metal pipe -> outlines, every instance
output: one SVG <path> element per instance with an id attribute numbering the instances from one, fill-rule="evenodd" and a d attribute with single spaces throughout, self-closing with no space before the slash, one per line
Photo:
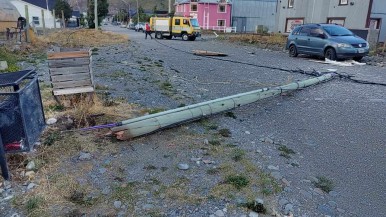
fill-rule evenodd
<path id="1" fill-rule="evenodd" d="M 318 77 L 273 88 L 265 88 L 226 97 L 205 102 L 170 110 L 150 115 L 127 120 L 117 123 L 122 126 L 118 126 L 111 129 L 114 132 L 124 131 L 123 137 L 128 139 L 140 136 L 177 124 L 197 119 L 232 109 L 244 105 L 258 101 L 258 100 L 270 97 L 289 91 L 300 89 L 326 81 L 332 78 L 333 74 L 329 73 Z"/>

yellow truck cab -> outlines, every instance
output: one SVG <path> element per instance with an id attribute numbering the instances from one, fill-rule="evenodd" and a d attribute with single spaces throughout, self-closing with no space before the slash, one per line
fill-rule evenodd
<path id="1" fill-rule="evenodd" d="M 201 29 L 196 18 L 176 16 L 171 17 L 150 17 L 150 23 L 151 31 L 155 33 L 155 37 L 158 39 L 166 38 L 168 39 L 172 39 L 172 37 L 181 37 L 185 41 L 189 40 L 193 41 L 200 36 Z"/>

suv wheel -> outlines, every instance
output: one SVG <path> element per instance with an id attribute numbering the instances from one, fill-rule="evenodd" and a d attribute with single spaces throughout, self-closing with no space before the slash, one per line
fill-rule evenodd
<path id="1" fill-rule="evenodd" d="M 295 45 L 291 45 L 289 48 L 289 56 L 292 57 L 297 57 L 298 55 L 297 49 Z"/>
<path id="2" fill-rule="evenodd" d="M 356 56 L 358 57 L 353 57 L 353 60 L 358 61 L 362 60 L 363 56 Z"/>
<path id="3" fill-rule="evenodd" d="M 330 60 L 335 60 L 337 59 L 336 54 L 336 52 L 334 48 L 328 48 L 325 52 L 325 53 L 324 57 Z"/>

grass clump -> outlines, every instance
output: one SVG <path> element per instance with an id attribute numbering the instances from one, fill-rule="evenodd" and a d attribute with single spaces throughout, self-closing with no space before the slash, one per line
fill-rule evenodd
<path id="1" fill-rule="evenodd" d="M 220 171 L 220 169 L 218 168 L 212 168 L 210 169 L 209 169 L 205 172 L 209 175 L 215 175 L 219 173 Z"/>
<path id="2" fill-rule="evenodd" d="M 204 127 L 207 130 L 216 130 L 218 129 L 218 125 L 212 122 L 211 122 L 207 119 L 201 119 L 200 122 Z"/>
<path id="3" fill-rule="evenodd" d="M 29 216 L 35 216 L 39 215 L 37 213 L 38 209 L 42 207 L 44 204 L 44 198 L 40 196 L 34 196 L 30 198 L 26 201 L 25 208 Z"/>
<path id="4" fill-rule="evenodd" d="M 163 108 L 151 108 L 153 109 L 148 109 L 148 113 L 150 114 L 154 114 L 159 113 L 165 111 L 165 109 Z"/>
<path id="5" fill-rule="evenodd" d="M 168 91 L 171 91 L 173 88 L 172 84 L 169 82 L 165 82 L 161 83 L 161 89 Z"/>
<path id="6" fill-rule="evenodd" d="M 290 148 L 288 148 L 288 147 L 284 145 L 280 145 L 278 149 L 281 153 L 280 152 L 280 156 L 284 157 L 288 159 L 291 158 L 291 154 L 295 154 L 296 152 Z"/>
<path id="7" fill-rule="evenodd" d="M 233 149 L 232 158 L 233 160 L 237 162 L 242 160 L 245 155 L 246 154 L 244 150 L 238 148 L 234 150 Z"/>
<path id="8" fill-rule="evenodd" d="M 334 186 L 333 181 L 332 181 L 329 179 L 323 176 L 317 176 L 319 177 L 315 177 L 319 180 L 317 181 L 313 181 L 314 186 L 321 189 L 326 192 L 328 193 L 329 192 L 333 190 Z"/>
<path id="9" fill-rule="evenodd" d="M 243 207 L 245 207 L 255 212 L 260 213 L 264 213 L 264 215 L 267 211 L 264 205 L 265 204 L 257 203 L 256 201 L 252 201 L 250 202 L 245 203 L 247 204 L 243 204 Z"/>
<path id="10" fill-rule="evenodd" d="M 220 129 L 219 132 L 220 135 L 224 137 L 230 137 L 231 135 L 231 131 L 228 129 Z"/>
<path id="11" fill-rule="evenodd" d="M 282 191 L 282 187 L 276 181 L 272 176 L 266 173 L 260 173 L 259 176 L 259 182 L 262 189 L 261 192 L 262 193 L 265 195 L 269 195 L 281 192 Z"/>
<path id="12" fill-rule="evenodd" d="M 233 112 L 226 112 L 224 116 L 227 117 L 229 117 L 235 119 L 237 118 Z"/>
<path id="13" fill-rule="evenodd" d="M 212 140 L 208 141 L 209 144 L 215 146 L 220 146 L 221 144 L 222 143 L 218 140 Z"/>
<path id="14" fill-rule="evenodd" d="M 0 70 L 0 74 L 2 72 L 12 72 L 19 71 L 20 69 L 19 65 L 18 67 L 17 64 L 18 60 L 19 62 L 20 57 L 16 54 L 15 53 L 10 51 L 5 48 L 0 48 L 0 60 L 6 61 L 8 65 L 8 68 L 4 70 Z"/>
<path id="15" fill-rule="evenodd" d="M 236 189 L 240 189 L 247 186 L 249 183 L 249 181 L 247 177 L 243 175 L 230 175 L 226 177 L 225 182 L 226 184 L 230 184 L 234 186 Z"/>

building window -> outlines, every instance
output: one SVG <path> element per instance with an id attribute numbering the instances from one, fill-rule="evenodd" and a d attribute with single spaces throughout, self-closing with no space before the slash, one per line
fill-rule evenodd
<path id="1" fill-rule="evenodd" d="M 380 29 L 380 27 L 381 19 L 377 18 L 371 18 L 370 21 L 369 28 L 372 29 Z"/>
<path id="2" fill-rule="evenodd" d="M 32 20 L 35 25 L 40 25 L 39 18 L 40 17 L 32 17 Z"/>
<path id="3" fill-rule="evenodd" d="M 218 12 L 221 13 L 225 13 L 226 11 L 226 5 L 222 4 L 219 4 L 218 7 Z"/>
<path id="4" fill-rule="evenodd" d="M 294 0 L 288 0 L 288 8 L 293 8 L 294 6 Z"/>
<path id="5" fill-rule="evenodd" d="M 348 5 L 348 0 L 339 0 L 339 5 Z"/>
<path id="6" fill-rule="evenodd" d="M 295 27 L 303 24 L 304 22 L 304 18 L 287 18 L 286 23 L 285 31 L 286 33 L 290 33 Z"/>
<path id="7" fill-rule="evenodd" d="M 336 24 L 342 26 L 344 26 L 345 22 L 345 18 L 343 17 L 336 17 L 332 18 L 327 18 L 327 23 L 332 24 Z"/>
<path id="8" fill-rule="evenodd" d="M 190 7 L 190 11 L 193 12 L 197 12 L 197 3 L 191 3 Z"/>
<path id="9" fill-rule="evenodd" d="M 217 20 L 217 26 L 225 26 L 225 20 Z"/>

